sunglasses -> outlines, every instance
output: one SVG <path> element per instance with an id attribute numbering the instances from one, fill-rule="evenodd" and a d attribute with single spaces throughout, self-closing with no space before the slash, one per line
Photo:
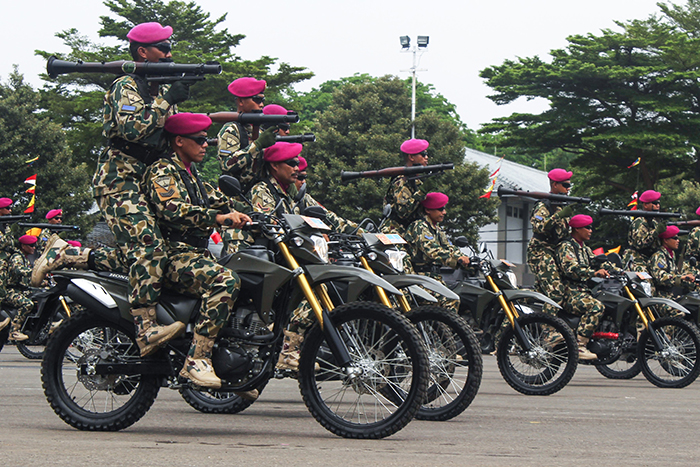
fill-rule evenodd
<path id="1" fill-rule="evenodd" d="M 673 236 L 675 237 L 671 237 L 670 239 L 675 240 L 679 240 L 679 237 L 677 236 Z"/>
<path id="2" fill-rule="evenodd" d="M 62 220 L 62 216 L 56 216 L 52 219 L 61 220 Z"/>
<path id="3" fill-rule="evenodd" d="M 444 212 L 446 211 L 446 207 L 444 205 L 443 207 L 437 208 L 435 209 L 438 211 Z"/>
<path id="4" fill-rule="evenodd" d="M 658 201 L 653 201 L 649 203 L 655 205 L 660 205 L 660 200 L 656 200 Z"/>
<path id="5" fill-rule="evenodd" d="M 303 181 L 307 179 L 307 174 L 298 174 L 297 179 L 298 180 Z"/>
<path id="6" fill-rule="evenodd" d="M 290 129 L 290 124 L 285 123 L 281 123 L 277 125 L 278 129 L 286 131 L 289 131 Z"/>
<path id="7" fill-rule="evenodd" d="M 567 182 L 560 182 L 560 183 L 563 187 L 568 189 L 572 187 L 572 184 Z"/>
<path id="8" fill-rule="evenodd" d="M 197 144 L 203 147 L 206 142 L 207 144 L 208 138 L 206 135 L 202 136 L 193 136 L 179 135 L 183 138 L 189 139 L 193 141 Z"/>
<path id="9" fill-rule="evenodd" d="M 158 42 L 160 43 L 150 44 L 145 47 L 154 47 L 166 55 L 171 52 L 172 48 L 172 46 L 170 42 Z"/>
<path id="10" fill-rule="evenodd" d="M 287 159 L 289 160 L 281 161 L 284 163 L 293 168 L 294 168 L 298 167 L 299 163 L 299 161 L 295 159 Z"/>
<path id="11" fill-rule="evenodd" d="M 588 226 L 581 227 L 587 230 L 591 230 L 593 229 L 592 226 L 588 225 L 590 226 Z"/>
<path id="12" fill-rule="evenodd" d="M 265 101 L 265 97 L 263 96 L 254 96 L 249 98 L 252 100 L 257 104 L 263 104 Z"/>

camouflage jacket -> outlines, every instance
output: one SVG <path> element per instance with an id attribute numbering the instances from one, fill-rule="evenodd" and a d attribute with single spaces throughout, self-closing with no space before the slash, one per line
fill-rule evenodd
<path id="1" fill-rule="evenodd" d="M 402 175 L 394 178 L 391 181 L 384 199 L 384 204 L 390 204 L 392 208 L 391 219 L 396 222 L 406 227 L 412 222 L 420 218 L 422 214 L 420 202 L 424 199 L 426 194 L 421 180 L 409 180 L 408 177 Z"/>
<path id="2" fill-rule="evenodd" d="M 446 235 L 439 225 L 433 225 L 426 215 L 410 224 L 406 230 L 405 239 L 408 244 L 408 249 L 411 256 L 411 261 L 416 272 L 426 272 L 432 267 L 436 266 L 438 267 L 443 266 L 453 268 L 458 267 L 458 258 L 465 255 L 457 247 L 451 244 Z"/>
<path id="3" fill-rule="evenodd" d="M 631 224 L 628 233 L 628 246 L 629 248 L 625 255 L 625 263 L 629 260 L 629 256 L 635 252 L 645 259 L 647 259 L 657 250 L 661 247 L 661 243 L 655 231 L 659 222 L 655 219 L 646 219 L 642 217 L 636 217 Z M 635 250 L 632 253 L 628 250 Z"/>
<path id="4" fill-rule="evenodd" d="M 300 209 L 292 210 L 295 205 L 294 198 L 298 192 L 296 186 L 292 183 L 286 192 L 274 177 L 269 177 L 253 186 L 250 192 L 250 196 L 251 202 L 255 211 L 271 214 L 279 201 L 283 200 L 281 210 L 278 214 L 284 213 L 291 214 L 300 214 Z"/>
<path id="5" fill-rule="evenodd" d="M 579 290 L 588 290 L 586 282 L 594 276 L 595 272 L 599 269 L 605 269 L 610 272 L 621 272 L 611 263 L 606 261 L 596 268 L 595 261 L 596 256 L 588 246 L 584 244 L 580 244 L 570 236 L 569 239 L 561 242 L 556 249 L 555 257 L 564 283 L 568 288 Z"/>
<path id="6" fill-rule="evenodd" d="M 552 211 L 549 210 L 547 200 L 539 200 L 535 205 L 531 214 L 530 221 L 532 226 L 533 236 L 528 245 L 528 249 L 547 248 L 552 249 L 556 248 L 558 244 L 570 237 L 568 223 L 571 218 L 559 218 L 554 216 L 563 208 L 560 206 L 554 206 Z"/>
<path id="7" fill-rule="evenodd" d="M 171 106 L 163 97 L 171 85 L 161 85 L 157 96 L 148 104 L 139 91 L 139 85 L 134 77 L 125 75 L 116 79 L 105 96 L 103 110 L 103 136 L 109 139 L 118 138 L 146 147 L 155 149 L 161 145 L 163 127 L 167 117 L 177 112 L 176 106 Z M 95 197 L 122 192 L 139 192 L 139 186 L 147 167 L 143 162 L 117 149 L 108 146 L 99 156 L 97 169 L 92 181 L 93 185 L 93 193 Z"/>
<path id="8" fill-rule="evenodd" d="M 358 226 L 357 224 L 349 220 L 345 219 L 324 207 L 319 203 L 310 195 L 307 192 L 301 203 L 301 211 L 308 206 L 322 206 L 326 211 L 327 220 L 334 231 L 349 234 L 355 233 Z"/>
<path id="9" fill-rule="evenodd" d="M 204 239 L 208 238 L 217 225 L 216 218 L 217 214 L 223 214 L 231 211 L 228 200 L 225 195 L 199 179 L 194 164 L 190 168 L 189 173 L 182 161 L 174 153 L 170 157 L 162 158 L 148 168 L 144 181 L 144 189 L 146 197 L 153 207 L 164 238 L 168 239 L 169 235 L 173 233 Z M 184 242 L 170 241 L 171 248 L 191 248 Z"/>
<path id="10" fill-rule="evenodd" d="M 688 236 L 684 254 L 684 261 L 682 269 L 683 274 L 689 274 L 698 275 L 700 272 L 700 227 L 694 227 Z M 689 260 L 690 257 L 695 257 L 698 262 L 695 267 L 691 266 Z"/>
<path id="11" fill-rule="evenodd" d="M 223 125 L 217 136 L 218 140 L 217 155 L 222 173 L 233 176 L 239 180 L 244 187 L 250 185 L 257 178 L 261 176 L 262 162 L 263 151 L 259 149 L 255 142 L 251 142 L 252 136 L 252 125 L 245 125 L 248 143 L 246 147 L 241 147 L 240 126 L 235 122 L 230 122 Z"/>
<path id="12" fill-rule="evenodd" d="M 0 260 L 7 260 L 15 251 L 15 247 L 12 233 L 9 225 L 6 225 L 3 232 L 2 226 L 0 223 Z"/>
<path id="13" fill-rule="evenodd" d="M 23 252 L 17 251 L 9 259 L 7 265 L 7 287 L 14 289 L 26 289 L 30 287 L 30 283 L 32 271 L 32 265 Z"/>
<path id="14" fill-rule="evenodd" d="M 690 283 L 683 284 L 681 280 L 681 274 L 678 270 L 675 262 L 675 258 L 671 254 L 666 248 L 662 246 L 651 257 L 648 264 L 648 270 L 652 277 L 657 290 L 663 295 L 668 295 L 673 287 L 679 287 L 683 285 L 690 289 Z"/>

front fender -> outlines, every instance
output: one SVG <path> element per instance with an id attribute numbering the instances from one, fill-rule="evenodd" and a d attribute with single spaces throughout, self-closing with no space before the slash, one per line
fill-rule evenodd
<path id="1" fill-rule="evenodd" d="M 519 299 L 528 298 L 547 303 L 559 309 L 562 307 L 559 304 L 542 294 L 534 291 L 518 289 L 503 289 L 502 292 L 506 298 L 510 301 L 514 301 Z"/>
<path id="2" fill-rule="evenodd" d="M 664 298 L 658 297 L 641 297 L 637 299 L 643 308 L 656 305 L 665 305 L 673 308 L 685 314 L 690 314 L 690 311 L 681 305 L 672 300 Z"/>
<path id="3" fill-rule="evenodd" d="M 388 282 L 380 277 L 366 270 L 347 266 L 338 266 L 323 264 L 313 264 L 303 266 L 306 274 L 312 286 L 321 283 L 333 281 L 344 282 L 348 284 L 347 302 L 357 301 L 359 297 L 369 286 L 377 286 L 382 288 L 387 292 L 392 294 L 401 295 L 400 291 Z"/>
<path id="4" fill-rule="evenodd" d="M 406 288 L 413 294 L 413 295 L 431 303 L 436 303 L 439 301 L 435 297 L 420 287 L 416 285 L 411 285 Z"/>
<path id="5" fill-rule="evenodd" d="M 394 275 L 385 275 L 381 277 L 397 288 L 403 288 L 415 285 L 419 285 L 435 293 L 443 296 L 449 300 L 459 300 L 459 296 L 452 291 L 440 282 L 433 278 L 427 276 L 412 274 L 398 274 Z M 417 288 L 415 286 L 412 291 Z"/>

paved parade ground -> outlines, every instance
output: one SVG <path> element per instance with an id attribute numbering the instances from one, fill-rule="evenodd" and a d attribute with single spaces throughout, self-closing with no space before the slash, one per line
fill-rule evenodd
<path id="1" fill-rule="evenodd" d="M 481 388 L 473 404 L 462 415 L 448 422 L 414 421 L 398 433 L 384 440 L 360 441 L 339 438 L 326 431 L 307 412 L 294 380 L 271 381 L 257 403 L 239 415 L 208 415 L 195 412 L 175 391 L 162 389 L 157 400 L 145 417 L 123 432 L 97 433 L 77 431 L 60 420 L 47 405 L 40 383 L 40 362 L 24 359 L 13 346 L 6 346 L 0 354 L 0 451 L 4 466 L 251 466 L 477 466 L 595 466 L 612 465 L 697 466 L 700 462 L 700 383 L 681 390 L 664 390 L 654 387 L 640 375 L 629 381 L 606 380 L 594 368 L 581 366 L 569 385 L 557 394 L 545 397 L 524 396 L 511 389 L 500 376 L 494 357 L 484 355 L 485 369 Z"/>

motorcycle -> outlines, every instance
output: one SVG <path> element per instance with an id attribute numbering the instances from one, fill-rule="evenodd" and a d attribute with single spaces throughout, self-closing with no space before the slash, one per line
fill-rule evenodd
<path id="1" fill-rule="evenodd" d="M 543 304 L 547 303 L 558 308 L 558 304 L 542 294 L 533 291 L 518 289 L 512 264 L 504 260 L 496 260 L 486 251 L 471 257 L 469 270 L 442 268 L 442 279 L 460 298 L 460 314 L 474 327 L 481 331 L 479 338 L 483 353 L 495 353 L 500 373 L 507 383 L 515 390 L 527 395 L 549 395 L 557 392 L 567 385 L 576 371 L 578 360 L 577 340 L 568 325 L 559 318 L 545 314 L 540 311 Z M 565 341 L 552 348 L 547 339 L 553 330 L 560 333 Z M 466 237 L 455 238 L 455 244 L 461 247 L 467 246 Z"/>
<path id="2" fill-rule="evenodd" d="M 214 395 L 262 389 L 273 375 L 283 339 L 282 332 L 301 299 L 307 299 L 318 322 L 306 333 L 299 366 L 299 384 L 303 399 L 311 413 L 322 426 L 336 435 L 351 438 L 383 438 L 400 430 L 416 415 L 425 396 L 428 364 L 425 349 L 415 329 L 405 317 L 377 303 L 354 301 L 366 288 L 377 284 L 392 293 L 400 293 L 380 278 L 365 271 L 329 265 L 325 256 L 325 240 L 321 237 L 295 234 L 292 226 L 307 221 L 299 216 L 287 215 L 280 217 L 269 215 L 249 226 L 270 242 L 271 248 L 259 245 L 222 258 L 219 262 L 238 273 L 242 287 L 229 321 L 219 333 L 213 351 L 212 364 L 223 385 L 218 391 L 193 388 L 199 396 L 204 392 Z M 87 310 L 74 316 L 51 337 L 42 366 L 42 381 L 47 399 L 55 412 L 67 423 L 81 430 L 115 431 L 125 428 L 136 422 L 149 410 L 161 387 L 184 390 L 192 386 L 177 375 L 188 349 L 200 304 L 200 297 L 188 297 L 170 292 L 163 295 L 156 311 L 158 322 L 167 325 L 177 320 L 187 323 L 185 336 L 171 340 L 164 349 L 147 358 L 140 358 L 126 294 L 126 277 L 118 274 L 87 271 L 54 271 L 54 279 L 70 298 Z M 332 281 L 347 284 L 350 294 L 348 303 L 334 308 L 321 282 Z M 224 176 L 219 183 L 223 188 L 240 186 L 234 178 Z"/>

